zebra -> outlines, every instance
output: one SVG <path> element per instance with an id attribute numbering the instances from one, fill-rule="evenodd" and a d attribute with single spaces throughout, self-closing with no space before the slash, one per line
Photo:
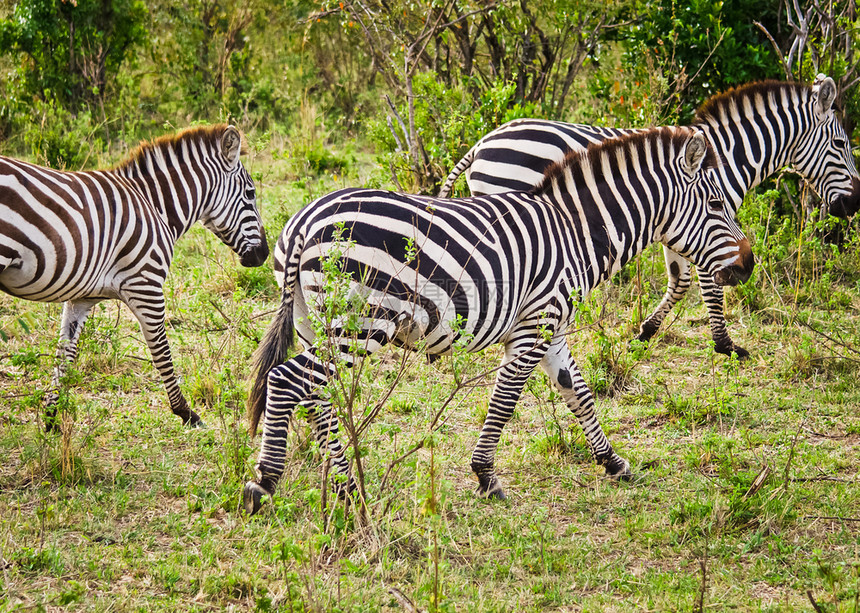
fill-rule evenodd
<path id="1" fill-rule="evenodd" d="M 163 289 L 176 241 L 198 220 L 239 255 L 242 266 L 259 266 L 267 259 L 269 250 L 256 200 L 255 185 L 241 162 L 242 136 L 234 126 L 219 125 L 192 128 L 140 145 L 126 160 L 109 170 L 70 172 L 59 171 L 0 156 L 0 291 L 31 301 L 64 303 L 51 391 L 46 396 L 46 425 L 50 431 L 57 429 L 56 410 L 60 388 L 69 364 L 74 360 L 82 328 L 92 308 L 103 299 L 118 299 L 126 304 L 139 322 L 154 363 L 164 383 L 172 412 L 190 426 L 200 425 L 200 416 L 190 408 L 177 382 L 165 328 L 165 301 Z"/>
<path id="2" fill-rule="evenodd" d="M 698 111 L 692 127 L 702 132 L 720 155 L 722 162 L 718 170 L 723 188 L 735 215 L 746 193 L 782 167 L 792 167 L 810 183 L 834 216 L 848 218 L 860 209 L 860 177 L 855 167 L 849 139 L 833 108 L 837 92 L 835 82 L 830 78 L 819 74 L 812 85 L 771 81 L 751 83 L 711 97 Z M 473 196 L 515 190 L 528 190 L 541 181 L 545 168 L 565 157 L 568 151 L 582 149 L 595 142 L 635 131 L 523 118 L 509 122 L 489 133 L 473 146 L 455 166 L 438 194 L 447 198 L 460 175 L 465 172 L 468 186 Z M 690 263 L 664 246 L 668 282 L 666 292 L 656 310 L 642 322 L 637 338 L 645 343 L 654 336 L 670 311 L 685 295 L 691 284 Z M 707 311 L 716 352 L 746 358 L 750 352 L 731 340 L 723 310 L 723 292 L 706 271 L 699 271 L 698 278 Z"/>
<path id="3" fill-rule="evenodd" d="M 594 459 L 613 477 L 630 478 L 630 464 L 614 451 L 594 414 L 594 400 L 570 353 L 565 335 L 579 301 L 653 241 L 662 241 L 712 273 L 719 284 L 736 284 L 749 278 L 754 263 L 749 243 L 730 216 L 713 170 L 718 159 L 702 134 L 686 128 L 660 128 L 606 141 L 581 153 L 573 152 L 548 169 L 543 182 L 532 190 L 454 200 L 358 188 L 335 191 L 307 205 L 287 222 L 275 249 L 275 268 L 282 272 L 281 304 L 255 356 L 256 380 L 248 400 L 251 435 L 265 414 L 261 447 L 256 467 L 260 477 L 244 485 L 243 504 L 249 515 L 258 512 L 264 495 L 272 495 L 285 467 L 288 422 L 297 404 L 305 407 L 322 449 L 345 481 L 336 486 L 341 496 L 355 488 L 337 435 L 338 421 L 321 388 L 335 375 L 334 366 L 315 340 L 314 329 L 326 307 L 326 256 L 334 249 L 341 251 L 340 266 L 350 276 L 349 294 L 365 304 L 358 321 L 343 315 L 329 324 L 331 342 L 347 366 L 390 343 L 426 353 L 431 359 L 451 352 L 456 345 L 471 353 L 501 342 L 505 350 L 481 433 L 471 458 L 480 496 L 506 497 L 494 470 L 495 449 L 530 373 L 540 364 L 567 402 L 584 431 Z M 295 330 L 305 350 L 287 360 Z"/>

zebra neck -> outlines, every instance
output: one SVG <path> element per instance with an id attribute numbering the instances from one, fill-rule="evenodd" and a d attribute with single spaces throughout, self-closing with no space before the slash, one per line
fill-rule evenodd
<path id="1" fill-rule="evenodd" d="M 173 149 L 158 147 L 145 152 L 138 158 L 119 170 L 124 177 L 134 185 L 146 201 L 152 205 L 168 227 L 175 243 L 200 218 L 202 211 L 202 202 L 198 199 L 192 198 L 192 186 L 206 184 L 202 177 L 193 177 L 194 169 L 180 160 Z"/>
<path id="2" fill-rule="evenodd" d="M 654 242 L 657 228 L 663 217 L 648 204 L 669 201 L 668 195 L 655 192 L 649 195 L 637 194 L 628 201 L 614 196 L 608 185 L 597 184 L 581 176 L 574 178 L 569 169 L 553 181 L 551 188 L 543 196 L 565 212 L 571 224 L 573 241 L 572 249 L 582 260 L 584 267 L 578 274 L 580 287 L 586 294 L 598 284 L 608 279 L 647 247 Z M 649 186 L 652 191 L 657 188 Z"/>
<path id="3" fill-rule="evenodd" d="M 704 133 L 720 156 L 722 164 L 718 170 L 723 179 L 723 186 L 730 200 L 737 207 L 743 200 L 745 193 L 781 168 L 790 163 L 791 156 L 810 119 L 803 111 L 802 101 L 797 93 L 787 89 L 782 89 L 775 93 L 776 99 L 765 98 L 761 94 L 726 100 L 716 109 L 707 115 L 698 119 L 694 125 Z"/>

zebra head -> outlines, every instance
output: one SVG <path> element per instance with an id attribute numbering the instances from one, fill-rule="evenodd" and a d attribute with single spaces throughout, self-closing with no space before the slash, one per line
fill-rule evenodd
<path id="1" fill-rule="evenodd" d="M 714 166 L 716 157 L 703 134 L 696 131 L 685 143 L 676 161 L 680 188 L 673 218 L 669 220 L 661 241 L 674 251 L 686 257 L 702 270 L 708 271 L 719 285 L 735 285 L 745 282 L 751 275 L 754 265 L 754 260 L 748 240 L 736 223 Z"/>
<path id="2" fill-rule="evenodd" d="M 791 166 L 809 182 L 822 199 L 832 215 L 843 218 L 849 217 L 860 209 L 860 177 L 855 166 L 849 138 L 833 107 L 837 94 L 836 83 L 829 77 L 819 74 L 813 84 L 808 129 L 801 134 L 790 162 Z"/>
<path id="3" fill-rule="evenodd" d="M 268 256 L 269 250 L 259 210 L 256 204 L 256 192 L 254 182 L 240 160 L 241 150 L 241 135 L 235 127 L 227 126 L 218 141 L 217 163 L 218 173 L 211 200 L 201 219 L 205 227 L 211 231 L 240 256 L 240 263 L 246 267 L 261 266 Z"/>

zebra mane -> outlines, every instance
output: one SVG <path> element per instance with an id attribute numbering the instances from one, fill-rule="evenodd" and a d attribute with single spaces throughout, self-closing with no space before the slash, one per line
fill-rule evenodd
<path id="1" fill-rule="evenodd" d="M 662 141 L 663 147 L 679 152 L 690 137 L 695 133 L 692 129 L 681 127 L 660 127 L 612 138 L 589 145 L 586 150 L 569 150 L 563 160 L 554 163 L 547 167 L 542 181 L 530 190 L 530 194 L 539 195 L 551 192 L 554 181 L 562 177 L 567 169 L 581 169 L 590 168 L 590 174 L 598 181 L 604 178 L 604 167 L 600 160 L 607 153 L 611 168 L 617 167 L 616 157 L 613 153 L 619 149 L 625 150 L 624 158 L 629 157 L 629 152 L 635 149 L 642 158 L 649 142 L 656 140 Z M 719 166 L 719 159 L 709 142 L 706 156 L 702 164 L 703 169 Z"/>
<path id="2" fill-rule="evenodd" d="M 217 148 L 219 140 L 227 128 L 227 124 L 218 124 L 214 125 L 189 127 L 172 134 L 165 135 L 149 141 L 142 142 L 131 152 L 127 158 L 115 166 L 114 170 L 128 170 L 135 166 L 142 167 L 139 162 L 143 161 L 153 152 L 157 150 L 167 151 L 179 148 L 183 142 L 200 142 L 207 148 Z M 244 137 L 242 143 L 242 155 L 246 153 Z"/>
<path id="3" fill-rule="evenodd" d="M 769 95 L 778 93 L 783 90 L 796 90 L 798 97 L 802 98 L 804 94 L 811 92 L 811 85 L 794 81 L 762 80 L 735 87 L 714 95 L 704 102 L 695 114 L 694 123 L 703 123 L 710 117 L 719 118 L 720 109 L 733 102 L 739 107 L 742 100 L 746 98 L 754 100 L 758 94 L 766 101 Z"/>

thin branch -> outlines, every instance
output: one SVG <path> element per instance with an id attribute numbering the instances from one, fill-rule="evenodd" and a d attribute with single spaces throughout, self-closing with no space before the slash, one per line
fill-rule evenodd
<path id="1" fill-rule="evenodd" d="M 835 344 L 855 354 L 860 355 L 860 351 L 838 340 L 818 329 L 812 325 L 796 316 L 794 321 L 796 321 L 815 333 L 825 338 Z"/>
<path id="2" fill-rule="evenodd" d="M 792 74 L 789 67 L 786 63 L 785 58 L 776 42 L 764 25 L 757 21 L 752 21 L 765 35 L 769 40 L 778 56 L 780 63 L 783 68 L 785 75 L 787 79 L 792 79 Z"/>
<path id="3" fill-rule="evenodd" d="M 816 613 L 823 613 L 823 609 L 818 605 L 812 593 L 812 590 L 807 590 L 806 594 Z"/>
<path id="4" fill-rule="evenodd" d="M 411 141 L 410 134 L 407 129 L 404 122 L 392 101 L 387 92 L 383 97 L 384 101 L 386 102 L 394 117 L 397 121 L 404 135 L 406 142 L 407 148 L 411 150 Z"/>

